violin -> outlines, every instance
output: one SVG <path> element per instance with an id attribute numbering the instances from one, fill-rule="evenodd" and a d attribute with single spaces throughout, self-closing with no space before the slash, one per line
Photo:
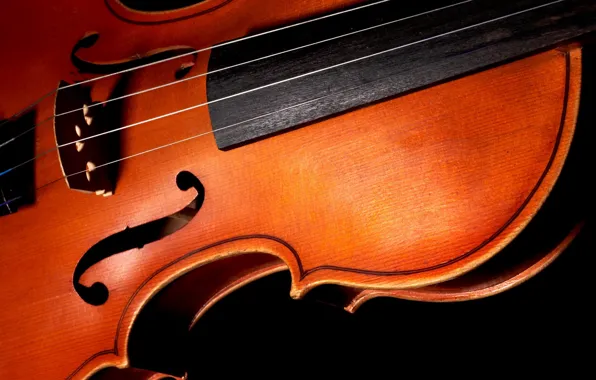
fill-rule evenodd
<path id="1" fill-rule="evenodd" d="M 2 6 L 0 80 L 0 276 L 2 283 L 0 321 L 0 377 L 15 379 L 150 379 L 184 376 L 130 366 L 130 335 L 138 316 L 157 305 L 191 329 L 212 305 L 245 284 L 283 270 L 292 276 L 291 297 L 300 298 L 324 285 L 337 285 L 344 296 L 338 303 L 352 313 L 367 299 L 381 296 L 427 301 L 459 301 L 486 297 L 514 287 L 548 266 L 577 237 L 585 218 L 579 200 L 561 195 L 577 186 L 565 171 L 582 155 L 574 149 L 583 78 L 582 50 L 596 31 L 596 4 L 591 0 L 429 0 L 416 2 L 337 0 L 288 2 L 275 0 L 86 1 L 11 2 Z"/>

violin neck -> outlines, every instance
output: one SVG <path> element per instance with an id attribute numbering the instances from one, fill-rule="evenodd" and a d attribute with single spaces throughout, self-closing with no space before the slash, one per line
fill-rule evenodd
<path id="1" fill-rule="evenodd" d="M 327 117 L 435 84 L 563 44 L 596 31 L 596 3 L 592 0 L 494 0 L 444 1 L 390 1 L 372 4 L 328 18 L 321 18 L 276 32 L 213 49 L 209 64 L 209 71 L 216 71 L 207 77 L 209 109 L 217 145 L 221 149 L 227 149 Z"/>

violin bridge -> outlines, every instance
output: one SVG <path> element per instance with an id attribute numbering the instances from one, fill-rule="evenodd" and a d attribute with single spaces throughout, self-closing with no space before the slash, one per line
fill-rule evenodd
<path id="1" fill-rule="evenodd" d="M 113 121 L 103 104 L 94 103 L 91 98 L 91 88 L 87 86 L 74 86 L 57 91 L 55 109 L 54 130 L 60 165 L 67 185 L 71 189 L 95 194 L 106 197 L 113 194 L 115 185 L 116 170 L 115 165 L 102 165 L 113 161 L 118 158 L 119 137 L 117 133 L 100 134 L 113 128 Z M 64 87 L 69 84 L 62 80 L 59 87 Z"/>

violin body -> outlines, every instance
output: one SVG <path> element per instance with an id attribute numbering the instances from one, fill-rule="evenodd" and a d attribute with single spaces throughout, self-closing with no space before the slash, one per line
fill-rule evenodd
<path id="1" fill-rule="evenodd" d="M 123 158 L 197 135 L 203 136 L 120 162 L 113 190 L 95 193 L 73 190 L 74 182 L 65 181 L 64 156 L 54 151 L 34 161 L 35 201 L 0 219 L 0 277 L 2 281 L 0 324 L 1 378 L 87 379 L 105 367 L 128 367 L 128 338 L 137 316 L 154 295 L 186 274 L 201 273 L 201 282 L 185 297 L 196 321 L 212 303 L 245 283 L 280 270 L 289 270 L 292 277 L 291 295 L 297 299 L 319 285 L 334 284 L 360 291 L 351 308 L 374 294 L 425 300 L 416 290 L 454 279 L 482 265 L 510 244 L 535 217 L 556 184 L 572 144 L 579 106 L 582 68 L 580 46 L 564 45 L 498 66 L 363 107 L 229 149 L 220 149 L 214 139 L 210 110 L 207 105 L 165 118 L 159 116 L 209 102 L 206 75 L 118 101 L 118 119 L 109 119 L 102 128 L 114 128 L 156 118 L 152 122 L 121 130 L 118 155 Z M 137 57 L 202 48 L 355 5 L 358 1 L 207 0 L 175 10 L 155 12 L 135 11 L 116 0 L 81 2 L 62 0 L 55 2 L 16 2 L 3 6 L 4 21 L 1 25 L 0 114 L 5 120 L 31 103 L 35 96 L 53 90 L 62 81 L 76 83 L 99 75 L 98 68 L 122 68 Z M 125 93 L 134 93 L 177 80 L 176 73 L 184 67 L 183 77 L 209 71 L 210 54 L 209 50 L 126 73 Z M 134 229 L 167 217 L 193 204 L 195 210 L 183 226 L 156 239 L 139 240 L 90 263 L 73 276 L 82 259 L 104 248 L 111 237 Z M 58 131 L 66 122 L 39 124 L 34 131 L 36 155 L 56 146 Z M 123 78 L 114 76 L 89 84 L 92 101 L 107 100 Z M 54 116 L 57 95 L 50 96 L 34 107 L 36 124 Z M 96 41 L 75 53 L 80 65 L 73 64 L 73 47 L 84 37 L 98 33 Z M 101 282 L 108 292 L 99 297 L 88 289 Z M 97 149 L 89 139 L 81 150 Z M 160 375 L 137 372 L 140 379 Z M 67 157 L 78 157 L 72 144 Z M 444 296 L 433 295 L 426 300 L 445 300 Z M 92 131 L 93 123 L 81 126 Z"/>

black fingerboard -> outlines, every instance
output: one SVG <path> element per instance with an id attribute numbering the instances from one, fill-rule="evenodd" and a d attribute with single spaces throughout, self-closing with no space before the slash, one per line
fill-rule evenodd
<path id="1" fill-rule="evenodd" d="M 351 11 L 212 49 L 207 80 L 207 92 L 213 131 L 219 148 L 227 149 L 301 126 L 360 107 L 436 84 L 557 46 L 596 31 L 596 0 L 565 0 L 557 2 L 540 0 L 476 0 L 467 2 L 449 1 L 405 1 L 394 0 Z"/>

